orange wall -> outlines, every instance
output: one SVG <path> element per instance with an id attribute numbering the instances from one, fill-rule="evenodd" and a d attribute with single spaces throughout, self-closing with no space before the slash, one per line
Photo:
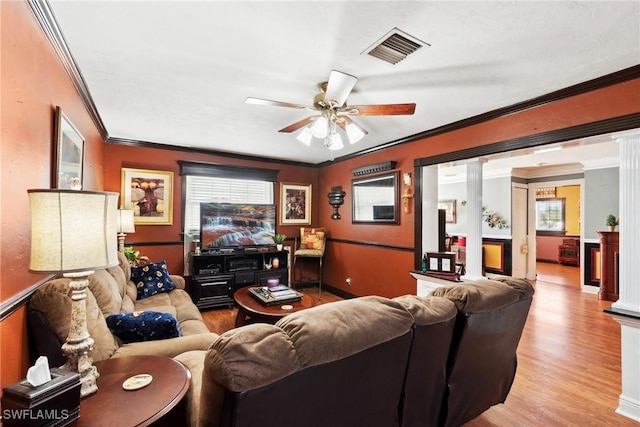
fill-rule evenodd
<path id="1" fill-rule="evenodd" d="M 173 215 L 173 224 L 164 226 L 154 225 L 136 225 L 136 232 L 127 236 L 126 244 L 136 246 L 136 242 L 146 244 L 136 248 L 152 260 L 166 259 L 171 273 L 182 274 L 184 269 L 183 258 L 183 248 L 180 237 L 182 221 L 181 203 L 182 195 L 182 181 L 178 160 L 205 162 L 228 165 L 241 166 L 279 170 L 278 180 L 284 182 L 299 182 L 312 184 L 312 219 L 318 218 L 315 209 L 318 205 L 317 179 L 318 169 L 313 167 L 299 166 L 266 161 L 262 162 L 235 159 L 206 154 L 172 150 L 111 144 L 106 144 L 105 182 L 105 190 L 121 192 L 121 167 L 169 171 L 174 172 Z M 299 227 L 287 226 L 277 226 L 277 232 L 287 234 L 291 239 L 299 231 Z M 171 245 L 147 246 L 152 242 L 175 242 Z M 276 185 L 275 200 L 279 200 L 279 185 Z"/>
<path id="2" fill-rule="evenodd" d="M 351 223 L 351 169 L 390 160 L 397 161 L 397 168 L 402 172 L 413 172 L 413 159 L 422 158 L 539 133 L 640 112 L 640 79 L 631 81 L 538 107 L 444 134 L 405 144 L 345 161 L 338 161 L 321 169 L 319 179 L 320 194 L 326 195 L 333 186 L 341 185 L 347 193 L 344 204 L 340 210 L 342 219 L 333 222 L 330 218 L 332 207 L 325 202 L 320 202 L 319 215 L 332 238 L 349 239 L 403 246 L 414 246 L 413 201 L 410 214 L 401 213 L 401 225 L 368 225 Z M 327 284 L 358 295 L 375 293 L 387 296 L 393 296 L 415 292 L 415 282 L 407 272 L 413 268 L 413 253 L 385 248 L 368 248 L 364 251 L 362 246 L 342 244 L 332 253 L 334 245 L 330 244 L 327 250 L 324 279 Z M 345 280 L 348 276 L 352 278 L 352 285 L 347 287 Z"/>
<path id="3" fill-rule="evenodd" d="M 0 149 L 1 175 L 0 299 L 2 303 L 47 277 L 40 274 L 31 274 L 28 270 L 30 241 L 30 218 L 27 188 L 50 188 L 51 182 L 52 142 L 55 107 L 59 105 L 85 138 L 84 189 L 103 189 L 103 166 L 104 144 L 72 83 L 25 1 L 15 2 L 1 1 L 0 5 L 1 51 L 1 112 Z M 24 309 L 21 309 L 0 323 L 0 385 L 5 386 L 23 377 L 27 367 L 27 351 Z"/>
<path id="4" fill-rule="evenodd" d="M 183 151 L 104 144 L 72 83 L 25 2 L 0 1 L 2 59 L 1 85 L 2 89 L 1 142 L 1 214 L 0 303 L 4 304 L 13 297 L 31 288 L 46 277 L 28 272 L 30 228 L 29 208 L 26 190 L 30 188 L 48 188 L 50 184 L 54 108 L 59 105 L 86 138 L 84 189 L 120 191 L 120 168 L 125 167 L 171 170 L 175 173 L 173 226 L 139 226 L 127 240 L 131 242 L 177 242 L 172 245 L 143 246 L 143 251 L 153 259 L 167 258 L 172 273 L 181 271 L 182 249 L 179 243 L 181 184 L 177 159 L 280 169 L 279 179 L 283 181 L 313 184 L 313 225 L 328 227 L 329 238 L 347 240 L 328 244 L 324 282 L 357 295 L 376 294 L 391 296 L 414 292 L 415 283 L 407 272 L 413 267 L 412 251 L 354 244 L 358 241 L 413 248 L 413 202 L 411 213 L 401 213 L 401 225 L 352 225 L 351 220 L 351 169 L 394 159 L 400 172 L 412 172 L 414 159 L 627 114 L 639 111 L 640 79 L 540 107 L 446 134 L 332 164 L 321 168 L 286 165 L 268 162 L 252 162 Z M 0 386 L 5 386 L 24 377 L 28 362 L 25 326 L 25 313 L 23 307 L 0 323 Z M 348 194 L 340 210 L 342 220 L 331 220 L 332 207 L 328 204 L 326 196 L 332 186 L 341 185 Z M 292 237 L 298 227 L 279 229 Z M 345 286 L 345 277 L 352 277 L 352 287 Z"/>

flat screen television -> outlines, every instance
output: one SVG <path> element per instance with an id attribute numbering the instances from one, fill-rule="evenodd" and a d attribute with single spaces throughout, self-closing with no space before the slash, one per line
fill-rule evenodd
<path id="1" fill-rule="evenodd" d="M 249 204 L 215 203 L 200 203 L 200 240 L 202 249 L 251 247 L 255 246 L 274 245 L 273 235 L 275 234 L 276 214 L 276 206 L 272 204 Z"/>

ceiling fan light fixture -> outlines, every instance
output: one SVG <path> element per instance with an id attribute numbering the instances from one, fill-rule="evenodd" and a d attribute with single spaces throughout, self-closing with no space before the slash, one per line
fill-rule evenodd
<path id="1" fill-rule="evenodd" d="M 302 131 L 296 137 L 297 140 L 308 146 L 312 145 L 311 144 L 312 139 L 313 135 L 312 132 L 308 126 L 304 127 Z"/>
<path id="2" fill-rule="evenodd" d="M 324 139 L 328 133 L 328 125 L 327 127 L 328 122 L 326 117 L 323 115 L 319 118 L 310 126 L 313 136 L 320 139 Z"/>
<path id="3" fill-rule="evenodd" d="M 362 128 L 361 128 L 357 125 L 354 123 L 348 123 L 346 126 L 346 130 L 348 137 L 350 143 L 353 144 L 357 142 L 362 139 L 365 135 L 365 133 Z"/>
<path id="4" fill-rule="evenodd" d="M 329 150 L 334 151 L 344 148 L 344 144 L 342 138 L 339 133 L 332 133 L 326 139 L 324 144 Z"/>

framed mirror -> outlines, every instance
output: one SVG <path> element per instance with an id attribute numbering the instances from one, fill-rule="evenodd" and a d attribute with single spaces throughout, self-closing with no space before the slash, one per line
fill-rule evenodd
<path id="1" fill-rule="evenodd" d="M 396 171 L 369 177 L 354 179 L 352 182 L 352 223 L 368 223 L 399 224 L 399 172 Z"/>

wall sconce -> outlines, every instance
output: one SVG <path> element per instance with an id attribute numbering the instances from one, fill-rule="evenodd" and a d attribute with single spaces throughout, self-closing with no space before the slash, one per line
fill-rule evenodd
<path id="1" fill-rule="evenodd" d="M 401 197 L 403 200 L 403 207 L 405 213 L 410 213 L 410 208 L 409 201 L 414 197 L 411 191 L 411 173 L 403 173 L 403 182 L 406 187 Z"/>
<path id="2" fill-rule="evenodd" d="M 335 220 L 341 219 L 341 217 L 338 210 L 340 206 L 344 203 L 344 199 L 346 192 L 342 190 L 341 185 L 336 187 L 332 187 L 330 192 L 328 194 L 329 204 L 334 208 L 331 218 Z"/>

